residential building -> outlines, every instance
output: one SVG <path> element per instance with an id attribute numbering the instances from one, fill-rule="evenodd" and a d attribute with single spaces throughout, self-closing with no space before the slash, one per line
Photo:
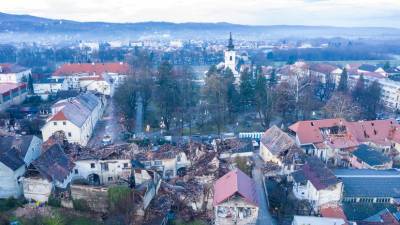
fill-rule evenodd
<path id="1" fill-rule="evenodd" d="M 127 78 L 128 74 L 130 74 L 131 70 L 129 65 L 121 62 L 122 63 L 95 63 L 73 64 L 64 64 L 54 72 L 53 77 L 63 78 L 67 80 L 67 84 L 69 88 L 74 89 L 83 89 L 92 90 L 105 95 L 112 95 L 114 88 L 118 86 L 124 82 Z"/>
<path id="2" fill-rule="evenodd" d="M 214 196 L 213 200 L 214 212 L 214 221 L 216 225 L 226 225 L 230 224 L 241 225 L 247 225 L 256 224 L 258 216 L 259 207 L 259 203 L 255 182 L 243 172 L 237 169 L 231 171 L 214 182 Z"/>
<path id="3" fill-rule="evenodd" d="M 213 141 L 214 145 L 214 149 L 219 153 L 219 158 L 223 159 L 227 159 L 231 158 L 232 159 L 238 157 L 252 157 L 254 152 L 253 143 L 251 139 L 245 139 L 227 138 L 229 139 L 221 140 L 215 140 Z"/>
<path id="4" fill-rule="evenodd" d="M 16 198 L 21 196 L 22 192 L 22 188 L 21 179 L 25 172 L 27 167 L 31 164 L 33 160 L 37 159 L 41 153 L 41 149 L 42 141 L 38 137 L 30 135 L 25 136 L 14 136 L 0 137 L 0 181 L 0 198 L 16 197 Z"/>
<path id="5" fill-rule="evenodd" d="M 335 83 L 335 78 L 342 73 L 342 70 L 337 66 L 331 64 L 323 63 L 313 63 L 309 65 L 310 75 L 316 78 L 324 84 L 329 82 L 330 83 Z"/>
<path id="6" fill-rule="evenodd" d="M 295 135 L 297 145 L 303 148 L 307 154 L 316 156 L 326 162 L 343 166 L 349 166 L 349 162 L 351 157 L 351 152 L 357 149 L 358 145 L 365 144 L 375 147 L 379 149 L 386 154 L 393 148 L 397 149 L 400 141 L 399 125 L 394 119 L 367 121 L 349 122 L 343 119 L 336 119 L 315 120 L 307 121 L 300 121 L 290 126 L 289 128 Z"/>
<path id="7" fill-rule="evenodd" d="M 357 147 L 357 149 L 351 153 L 350 160 L 350 166 L 359 169 L 388 169 L 392 168 L 393 162 L 390 158 L 382 153 L 381 150 L 364 144 L 363 144 Z"/>
<path id="8" fill-rule="evenodd" d="M 11 83 L 15 84 L 19 83 L 26 82 L 31 74 L 31 69 L 26 68 L 18 65 L 16 64 L 0 64 L 0 83 Z"/>
<path id="9" fill-rule="evenodd" d="M 334 172 L 335 176 L 339 178 L 343 183 L 344 188 L 343 193 L 342 202 L 378 203 L 393 203 L 396 199 L 400 198 L 400 172 L 394 169 L 390 170 L 383 170 L 361 169 L 335 169 Z"/>
<path id="10" fill-rule="evenodd" d="M 92 185 L 106 185 L 118 183 L 125 183 L 130 180 L 132 167 L 131 164 L 131 160 L 133 159 L 134 153 L 139 148 L 134 144 L 123 144 L 121 145 L 114 145 L 103 147 L 96 149 L 90 149 L 72 156 L 76 165 L 74 169 L 74 179 L 83 179 L 88 181 Z"/>
<path id="11" fill-rule="evenodd" d="M 25 100 L 28 93 L 27 86 L 25 83 L 0 83 L 0 111 L 5 109 L 11 106 L 12 105 L 16 105 L 20 104 Z"/>
<path id="12" fill-rule="evenodd" d="M 57 144 L 55 144 L 43 152 L 41 156 L 33 162 L 31 166 L 29 166 L 27 171 L 22 180 L 23 186 L 24 196 L 26 199 L 41 202 L 47 202 L 50 195 L 55 188 L 64 189 L 64 191 L 73 179 L 73 169 L 75 165 L 71 160 L 64 152 L 62 148 Z"/>
<path id="13" fill-rule="evenodd" d="M 92 134 L 97 121 L 101 118 L 104 109 L 103 101 L 98 97 L 89 93 L 82 93 L 76 97 L 62 100 L 56 103 L 52 107 L 52 115 L 47 119 L 46 123 L 41 130 L 42 130 L 43 141 L 46 141 L 54 134 L 58 132 L 64 133 L 66 140 L 71 143 L 76 143 L 85 146 L 88 142 Z"/>
<path id="14" fill-rule="evenodd" d="M 280 156 L 283 152 L 287 151 L 296 146 L 294 139 L 290 137 L 287 133 L 283 132 L 281 129 L 274 125 L 265 132 L 262 136 L 260 142 L 260 155 L 262 159 L 266 162 L 272 162 L 282 166 L 282 162 Z"/>
<path id="15" fill-rule="evenodd" d="M 293 192 L 296 198 L 300 199 L 304 199 L 310 202 L 314 209 L 314 211 L 318 212 L 320 207 L 325 204 L 330 203 L 337 203 L 341 200 L 343 184 L 332 172 L 331 170 L 327 168 L 323 162 L 318 159 L 314 157 L 309 157 L 301 170 L 297 171 L 292 174 L 293 180 Z"/>
<path id="16" fill-rule="evenodd" d="M 68 87 L 66 79 L 62 78 L 46 78 L 35 81 L 33 84 L 33 93 L 36 95 L 40 96 L 43 100 L 47 100 L 50 95 L 54 95 L 58 93 L 60 91 L 64 91 L 68 90 Z"/>
<path id="17" fill-rule="evenodd" d="M 348 223 L 342 219 L 338 218 L 317 217 L 311 216 L 296 216 L 295 214 L 293 221 L 292 220 L 292 225 L 347 225 Z"/>
<path id="18" fill-rule="evenodd" d="M 163 175 L 161 176 L 167 179 L 176 177 L 177 176 L 181 176 L 185 174 L 186 170 L 191 164 L 191 163 L 187 156 L 185 152 L 178 147 L 167 144 L 164 144 L 155 150 L 139 153 L 135 155 L 135 159 L 139 161 L 144 164 L 146 169 L 153 169 Z"/>
<path id="19" fill-rule="evenodd" d="M 273 163 L 277 164 L 279 168 L 278 170 L 270 171 L 266 174 L 273 176 L 274 175 L 287 175 L 299 169 L 304 163 L 305 155 L 301 149 L 295 143 L 294 139 L 277 127 L 272 125 L 262 136 L 260 142 L 260 157 L 267 163 Z"/>

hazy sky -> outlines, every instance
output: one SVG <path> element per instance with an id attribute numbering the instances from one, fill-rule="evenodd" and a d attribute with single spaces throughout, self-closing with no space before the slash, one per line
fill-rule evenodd
<path id="1" fill-rule="evenodd" d="M 37 16 L 60 19 L 68 19 L 82 21 L 132 22 L 153 21 L 188 22 L 228 22 L 242 24 L 273 25 L 279 24 L 298 25 L 322 25 L 345 26 L 373 26 L 400 27 L 400 0 L 0 0 L 0 12 L 20 14 L 29 14 Z"/>

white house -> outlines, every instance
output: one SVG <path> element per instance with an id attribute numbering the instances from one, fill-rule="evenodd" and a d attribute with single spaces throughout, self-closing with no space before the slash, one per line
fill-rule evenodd
<path id="1" fill-rule="evenodd" d="M 42 202 L 47 202 L 50 195 L 55 188 L 66 189 L 68 185 L 69 185 L 73 178 L 73 174 L 72 172 L 75 165 L 71 160 L 64 152 L 62 148 L 57 144 L 53 144 L 49 149 L 45 150 L 43 154 L 29 166 L 27 171 L 22 180 L 23 186 L 24 197 L 29 200 L 32 200 Z"/>
<path id="2" fill-rule="evenodd" d="M 41 150 L 42 140 L 35 136 L 29 135 L 27 136 L 0 137 L 0 181 L 0 198 L 19 197 L 22 193 L 22 187 L 20 179 L 24 174 L 26 170 L 26 167 L 30 165 L 32 161 L 39 157 Z"/>
<path id="3" fill-rule="evenodd" d="M 228 224 L 237 225 L 255 225 L 257 221 L 259 208 L 259 202 L 255 182 L 243 172 L 236 168 L 235 170 L 231 171 L 220 178 L 214 183 L 214 195 L 213 199 L 214 213 L 214 220 L 216 225 L 230 225 Z"/>
<path id="4" fill-rule="evenodd" d="M 67 90 L 68 90 L 68 87 L 66 79 L 60 78 L 45 78 L 47 79 L 42 79 L 34 82 L 33 85 L 33 93 L 36 95 L 42 96 L 40 97 L 45 100 L 47 99 L 49 95 L 55 94 L 60 91 Z"/>
<path id="5" fill-rule="evenodd" d="M 185 171 L 191 164 L 191 163 L 186 154 L 177 147 L 167 144 L 161 146 L 158 150 L 141 153 L 135 155 L 135 158 L 145 165 L 145 169 L 153 169 L 161 173 L 164 178 L 173 178 L 180 175 L 184 175 Z"/>
<path id="6" fill-rule="evenodd" d="M 292 225 L 346 225 L 348 224 L 344 219 L 338 218 L 317 217 L 311 216 L 296 216 L 295 214 L 293 221 L 292 220 Z"/>
<path id="7" fill-rule="evenodd" d="M 42 129 L 43 140 L 46 141 L 54 134 L 58 132 L 63 132 L 68 142 L 73 143 L 77 143 L 83 146 L 87 144 L 91 136 L 97 121 L 101 118 L 103 111 L 103 104 L 101 99 L 90 93 L 83 93 L 76 97 L 59 101 L 52 106 L 52 114 Z"/>
<path id="8" fill-rule="evenodd" d="M 324 163 L 317 158 L 313 157 L 308 158 L 306 163 L 301 170 L 297 171 L 292 174 L 293 180 L 293 192 L 296 198 L 308 200 L 311 204 L 317 213 L 319 209 L 322 205 L 329 203 L 338 203 L 341 199 L 342 195 L 343 185 L 341 181 L 334 175 L 332 171 L 327 168 Z"/>
<path id="9" fill-rule="evenodd" d="M 29 75 L 31 75 L 31 69 L 26 68 L 18 65 L 16 64 L 0 64 L 0 83 L 17 83 L 26 82 L 28 79 Z"/>
<path id="10" fill-rule="evenodd" d="M 272 162 L 277 164 L 281 166 L 282 164 L 282 159 L 280 156 L 285 152 L 296 146 L 294 139 L 280 129 L 274 125 L 265 132 L 262 136 L 260 142 L 260 155 L 262 159 L 266 162 Z"/>
<path id="11" fill-rule="evenodd" d="M 115 87 L 113 84 L 112 78 L 107 74 L 103 74 L 102 76 L 97 76 L 83 77 L 79 78 L 79 85 L 82 90 L 92 91 L 93 92 L 102 94 L 108 96 L 112 96 L 114 92 Z"/>
<path id="12" fill-rule="evenodd" d="M 20 104 L 25 100 L 28 93 L 27 89 L 27 85 L 24 83 L 0 83 L 0 110 L 4 110 L 12 105 L 16 105 Z"/>
<path id="13" fill-rule="evenodd" d="M 129 65 L 125 63 L 119 62 L 121 63 L 95 63 L 73 64 L 65 64 L 55 71 L 52 78 L 65 78 L 67 82 L 68 87 L 72 89 L 79 89 L 95 91 L 102 94 L 107 95 L 112 95 L 115 88 L 123 83 L 126 79 L 131 70 Z"/>
<path id="14" fill-rule="evenodd" d="M 98 149 L 94 149 L 82 152 L 78 155 L 74 156 L 76 165 L 74 169 L 74 178 L 87 180 L 92 185 L 105 185 L 128 181 L 130 179 L 132 166 L 130 161 L 134 158 L 134 153 L 139 148 L 134 144 L 124 144 L 122 145 L 112 145 Z"/>

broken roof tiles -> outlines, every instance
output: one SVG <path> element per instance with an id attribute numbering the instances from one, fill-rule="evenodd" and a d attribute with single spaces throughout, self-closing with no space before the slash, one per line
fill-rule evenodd
<path id="1" fill-rule="evenodd" d="M 47 149 L 37 160 L 35 160 L 32 164 L 34 167 L 40 174 L 42 176 L 50 181 L 57 181 L 62 183 L 71 173 L 75 165 L 70 159 L 64 152 L 60 145 L 56 144 Z"/>
<path id="2" fill-rule="evenodd" d="M 399 130 L 400 126 L 393 119 L 383 120 L 367 121 L 349 122 L 340 118 L 335 119 L 316 120 L 306 121 L 300 121 L 290 126 L 289 129 L 296 133 L 300 145 L 325 143 L 331 147 L 336 148 L 350 148 L 358 146 L 360 143 L 371 142 L 380 145 L 384 145 L 386 146 L 391 144 L 391 140 L 396 142 L 400 142 L 400 134 Z"/>

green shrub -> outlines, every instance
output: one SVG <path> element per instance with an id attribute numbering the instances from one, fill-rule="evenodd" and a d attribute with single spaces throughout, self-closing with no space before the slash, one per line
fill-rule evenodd
<path id="1" fill-rule="evenodd" d="M 125 211 L 125 210 L 129 211 L 131 205 L 129 204 L 133 204 L 133 200 L 132 191 L 129 187 L 123 186 L 117 186 L 113 187 L 108 188 L 108 196 L 109 204 L 111 211 Z"/>
<path id="2" fill-rule="evenodd" d="M 61 207 L 61 199 L 54 196 L 55 195 L 50 195 L 48 201 L 48 205 L 50 206 L 57 207 Z"/>
<path id="3" fill-rule="evenodd" d="M 77 200 L 73 200 L 73 206 L 75 210 L 80 211 L 89 211 L 90 209 L 88 204 L 86 200 L 82 199 L 75 199 Z"/>
<path id="4" fill-rule="evenodd" d="M 43 220 L 43 225 L 66 225 L 64 221 L 64 220 L 61 215 L 57 214 L 56 214 L 51 217 L 45 217 Z"/>

